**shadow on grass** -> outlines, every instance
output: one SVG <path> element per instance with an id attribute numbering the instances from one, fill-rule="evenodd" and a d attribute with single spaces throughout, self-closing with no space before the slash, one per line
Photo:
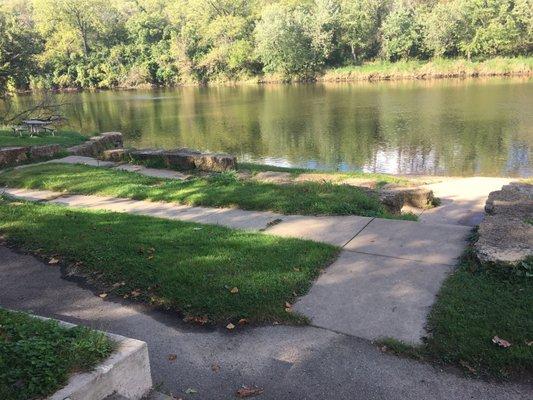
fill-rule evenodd
<path id="1" fill-rule="evenodd" d="M 233 230 L 216 226 L 195 224 L 126 214 L 72 210 L 60 206 L 2 201 L 0 205 L 0 230 L 7 240 L 17 246 L 41 256 L 58 258 L 64 265 L 75 266 L 79 271 L 101 285 L 106 292 L 156 305 L 161 308 L 179 311 L 186 316 L 203 317 L 214 323 L 245 318 L 256 322 L 269 321 L 303 321 L 300 317 L 285 310 L 285 302 L 290 302 L 307 291 L 320 270 L 331 262 L 339 251 L 336 247 L 312 242 Z"/>
<path id="2" fill-rule="evenodd" d="M 0 182 L 6 186 L 63 191 L 75 194 L 93 194 L 147 200 L 174 202 L 190 205 L 220 207 L 236 207 L 246 210 L 268 210 L 285 214 L 320 215 L 357 215 L 374 217 L 403 218 L 389 214 L 376 196 L 369 194 L 358 188 L 345 185 L 324 184 L 311 182 L 288 185 L 281 185 L 249 181 L 241 181 L 230 175 L 222 175 L 215 178 L 198 178 L 182 181 L 146 177 L 135 173 L 78 165 L 47 164 L 13 171 L 0 177 Z"/>

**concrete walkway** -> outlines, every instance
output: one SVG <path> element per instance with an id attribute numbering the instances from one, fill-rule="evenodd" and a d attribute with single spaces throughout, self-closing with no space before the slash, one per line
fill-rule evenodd
<path id="1" fill-rule="evenodd" d="M 43 201 L 67 206 L 129 213 L 169 219 L 225 226 L 231 228 L 258 231 L 281 236 L 302 238 L 332 244 L 343 248 L 341 255 L 318 279 L 308 294 L 296 303 L 294 309 L 310 318 L 314 326 L 370 340 L 388 337 L 419 345 L 425 335 L 425 321 L 442 283 L 452 270 L 463 250 L 472 226 L 481 220 L 485 200 L 489 193 L 508 183 L 508 178 L 450 178 L 427 186 L 443 201 L 442 206 L 428 210 L 419 210 L 420 222 L 405 221 L 353 216 L 312 216 L 284 215 L 271 212 L 247 211 L 229 208 L 195 207 L 170 203 L 143 201 L 98 196 L 68 195 L 57 192 L 19 189 L 5 189 L 9 195 L 35 201 Z M 174 179 L 187 179 L 186 175 L 175 171 L 151 169 L 145 167 L 97 161 L 91 157 L 70 157 L 53 161 L 71 164 L 80 163 L 93 166 L 112 167 L 151 176 Z"/>
<path id="2" fill-rule="evenodd" d="M 442 371 L 430 365 L 381 353 L 375 346 L 363 340 L 316 327 L 268 326 L 233 332 L 194 328 L 182 323 L 173 315 L 154 312 L 109 297 L 104 300 L 78 283 L 61 278 L 59 269 L 42 263 L 31 256 L 17 254 L 0 245 L 0 306 L 30 311 L 35 313 L 101 329 L 146 341 L 148 345 L 154 382 L 160 391 L 167 391 L 185 400 L 214 400 L 235 398 L 235 391 L 243 385 L 255 385 L 264 388 L 264 393 L 256 398 L 263 400 L 314 400 L 333 399 L 398 400 L 413 399 L 436 400 L 482 400 L 486 399 L 513 400 L 529 400 L 533 387 L 519 384 L 497 384 L 463 378 L 457 374 Z M 168 360 L 171 354 L 177 354 L 177 361 Z M 194 389 L 198 393 L 186 394 L 187 389 Z"/>
<path id="3" fill-rule="evenodd" d="M 506 178 L 482 177 L 471 177 L 467 178 L 462 178 L 446 179 L 440 182 L 424 186 L 434 191 L 434 195 L 440 199 L 442 204 L 438 207 L 431 209 L 425 210 L 421 213 L 419 221 L 429 223 L 438 223 L 453 224 L 469 226 L 475 226 L 479 224 L 483 218 L 485 202 L 490 192 L 500 190 L 502 186 L 510 183 L 514 179 Z"/>
<path id="4" fill-rule="evenodd" d="M 6 194 L 27 200 L 40 201 L 72 207 L 130 213 L 162 218 L 208 224 L 216 224 L 232 228 L 260 231 L 270 234 L 307 239 L 329 243 L 343 248 L 340 258 L 325 270 L 307 295 L 295 304 L 295 310 L 311 318 L 313 325 L 319 327 L 370 340 L 388 337 L 419 345 L 425 333 L 424 328 L 426 318 L 441 285 L 463 251 L 470 228 L 456 225 L 432 224 L 354 216 L 315 217 L 311 216 L 289 216 L 268 212 L 246 211 L 235 209 L 196 207 L 167 203 L 82 195 L 67 195 L 57 192 L 17 189 L 5 189 Z"/>
<path id="5" fill-rule="evenodd" d="M 103 161 L 92 157 L 80 156 L 69 156 L 50 160 L 42 162 L 22 165 L 15 167 L 15 169 L 20 169 L 32 166 L 52 163 L 67 164 L 71 164 L 73 165 L 78 164 L 96 167 L 113 168 L 119 170 L 130 172 L 134 172 L 145 176 L 158 178 L 182 180 L 189 178 L 190 175 L 173 170 L 154 168 L 150 168 L 140 165 L 127 164 L 110 161 Z"/>

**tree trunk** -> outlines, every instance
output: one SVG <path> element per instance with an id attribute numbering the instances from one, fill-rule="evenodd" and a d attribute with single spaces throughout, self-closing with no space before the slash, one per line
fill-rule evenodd
<path id="1" fill-rule="evenodd" d="M 89 48 L 88 43 L 87 36 L 85 32 L 82 32 L 83 49 L 85 57 L 87 57 L 89 52 Z"/>

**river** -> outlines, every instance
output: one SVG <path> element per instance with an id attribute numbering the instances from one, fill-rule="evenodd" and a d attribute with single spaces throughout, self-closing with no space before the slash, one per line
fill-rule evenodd
<path id="1" fill-rule="evenodd" d="M 347 171 L 354 170 L 400 174 L 517 176 L 533 176 L 533 80 L 521 78 L 383 82 L 373 83 L 325 83 L 294 85 L 247 85 L 144 90 L 67 93 L 53 95 L 55 101 L 63 103 L 61 111 L 68 119 L 68 127 L 82 132 L 119 131 L 124 133 L 127 146 L 175 148 L 184 146 L 202 150 L 222 151 L 234 154 L 241 160 L 260 162 L 275 165 Z M 22 109 L 39 96 L 24 96 L 15 98 L 15 106 Z"/>

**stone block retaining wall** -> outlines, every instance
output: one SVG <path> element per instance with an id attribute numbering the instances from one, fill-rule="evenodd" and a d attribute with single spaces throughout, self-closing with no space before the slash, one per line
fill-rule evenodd
<path id="1" fill-rule="evenodd" d="M 533 185 L 522 183 L 513 183 L 509 185 L 503 186 L 501 190 L 490 193 L 485 208 L 487 214 L 479 226 L 478 233 L 479 237 L 474 246 L 481 262 L 516 266 L 525 258 L 533 256 Z"/>
<path id="2" fill-rule="evenodd" d="M 148 166 L 178 170 L 197 170 L 215 172 L 221 172 L 234 169 L 236 168 L 236 157 L 226 154 L 204 153 L 184 148 L 173 150 L 134 150 L 129 152 L 128 155 L 132 162 L 136 162 L 144 164 Z"/>
<path id="3" fill-rule="evenodd" d="M 32 146 L 6 147 L 0 149 L 0 168 L 12 166 L 31 161 L 37 161 L 51 158 L 60 153 L 62 150 L 61 146 L 56 144 L 50 144 L 52 145 Z"/>
<path id="4" fill-rule="evenodd" d="M 105 150 L 121 148 L 123 147 L 123 141 L 122 134 L 118 132 L 107 132 L 96 136 L 92 137 L 87 141 L 79 145 L 68 148 L 67 151 L 72 155 L 92 157 L 99 157 Z"/>

